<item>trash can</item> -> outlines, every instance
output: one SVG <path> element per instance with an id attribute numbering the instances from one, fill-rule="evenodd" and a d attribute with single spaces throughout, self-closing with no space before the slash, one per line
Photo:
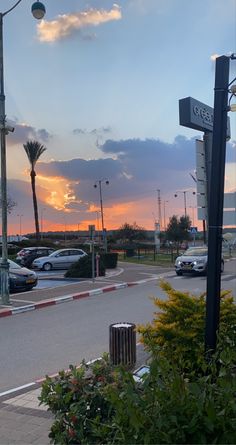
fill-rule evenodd
<path id="1" fill-rule="evenodd" d="M 136 360 L 136 328 L 135 324 L 131 323 L 124 322 L 122 323 L 117 323 L 109 325 L 109 346 L 110 360 L 113 365 L 127 365 L 131 366 L 135 364 Z"/>

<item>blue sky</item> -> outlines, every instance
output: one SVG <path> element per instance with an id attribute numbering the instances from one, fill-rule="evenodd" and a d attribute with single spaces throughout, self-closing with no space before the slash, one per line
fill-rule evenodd
<path id="1" fill-rule="evenodd" d="M 93 187 L 95 180 L 108 177 L 110 183 L 108 187 L 103 186 L 105 223 L 110 228 L 115 228 L 125 222 L 135 222 L 150 229 L 157 214 L 157 189 L 161 190 L 162 204 L 166 199 L 167 217 L 174 213 L 183 214 L 183 198 L 174 198 L 175 190 L 188 190 L 188 206 L 196 206 L 196 200 L 192 194 L 194 184 L 189 174 L 195 170 L 195 156 L 194 139 L 203 135 L 179 125 L 178 100 L 184 97 L 191 96 L 213 107 L 214 98 L 214 62 L 210 56 L 236 52 L 236 0 L 228 0 L 121 0 L 115 3 L 108 0 L 45 0 L 46 13 L 45 20 L 39 24 L 31 16 L 29 0 L 22 0 L 15 10 L 4 18 L 4 49 L 6 109 L 7 117 L 15 124 L 15 133 L 7 139 L 8 190 L 17 205 L 9 218 L 9 230 L 14 233 L 19 232 L 19 214 L 23 214 L 22 221 L 23 231 L 34 231 L 32 201 L 28 170 L 28 162 L 22 144 L 29 139 L 37 139 L 48 148 L 36 166 L 39 209 L 44 220 L 44 227 L 52 230 L 65 225 L 75 229 L 79 225 L 84 228 L 97 220 L 99 208 L 98 190 Z M 235 115 L 231 114 L 231 140 L 227 147 L 226 189 L 231 191 L 235 190 L 236 134 Z M 14 2 L 1 0 L 1 12 L 7 10 Z M 236 76 L 236 60 L 231 65 L 230 79 Z"/>

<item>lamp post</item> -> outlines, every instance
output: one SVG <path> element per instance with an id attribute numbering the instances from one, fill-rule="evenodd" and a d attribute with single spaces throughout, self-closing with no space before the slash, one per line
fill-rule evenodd
<path id="1" fill-rule="evenodd" d="M 64 247 L 66 247 L 67 235 L 67 220 L 65 215 L 64 217 Z"/>
<path id="2" fill-rule="evenodd" d="M 164 200 L 163 203 L 163 211 L 164 227 L 164 231 L 166 231 L 166 205 L 169 201 L 168 200 Z"/>
<path id="3" fill-rule="evenodd" d="M 102 189 L 102 183 L 104 183 L 107 185 L 109 185 L 109 180 L 105 179 L 101 179 L 97 181 L 96 181 L 94 185 L 94 188 L 100 187 L 99 188 L 100 203 L 101 213 L 102 231 L 103 242 L 105 250 L 106 250 L 106 238 L 105 234 L 104 219 L 103 206 Z"/>
<path id="4" fill-rule="evenodd" d="M 192 209 L 192 226 L 194 226 L 194 221 L 195 223 L 194 218 L 195 207 L 193 206 L 189 206 L 190 209 Z"/>
<path id="5" fill-rule="evenodd" d="M 7 187 L 6 164 L 6 136 L 9 132 L 13 132 L 14 128 L 7 123 L 5 112 L 4 76 L 3 61 L 3 18 L 9 13 L 17 7 L 17 5 L 23 0 L 18 0 L 12 7 L 4 12 L 0 12 L 0 122 L 1 144 L 1 193 L 2 215 L 2 257 L 0 265 L 1 279 L 1 297 L 3 305 L 10 305 L 9 292 L 9 269 L 7 245 Z M 31 12 L 36 19 L 41 19 L 45 13 L 45 8 L 43 4 L 38 1 L 32 4 Z"/>
<path id="6" fill-rule="evenodd" d="M 40 230 L 41 234 L 40 232 L 41 236 L 41 241 L 43 238 L 43 214 L 46 209 L 44 208 L 42 208 L 41 211 L 41 225 L 40 223 L 41 227 L 41 232 Z"/>
<path id="7" fill-rule="evenodd" d="M 187 205 L 186 194 L 190 191 L 186 190 L 183 190 L 185 191 L 177 191 L 179 192 L 175 194 L 174 197 L 178 197 L 178 193 L 183 193 L 184 199 L 184 214 L 186 219 L 187 213 Z M 197 194 L 195 193 L 197 192 L 192 192 L 193 195 Z"/>
<path id="8" fill-rule="evenodd" d="M 17 215 L 19 218 L 19 232 L 20 240 L 21 242 L 22 228 L 22 219 L 23 215 L 21 214 L 17 214 Z"/>

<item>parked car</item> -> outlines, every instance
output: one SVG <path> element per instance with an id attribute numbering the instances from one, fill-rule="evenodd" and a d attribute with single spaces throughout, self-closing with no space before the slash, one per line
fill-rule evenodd
<path id="1" fill-rule="evenodd" d="M 205 245 L 200 247 L 191 247 L 186 250 L 182 255 L 176 258 L 175 265 L 175 270 L 177 275 L 179 276 L 185 273 L 206 274 L 207 272 L 208 253 L 208 249 Z M 221 272 L 225 271 L 224 270 L 224 260 L 222 257 L 221 266 Z"/>
<path id="2" fill-rule="evenodd" d="M 76 262 L 83 256 L 88 255 L 81 249 L 76 249 L 70 248 L 72 249 L 63 249 L 57 250 L 48 256 L 46 256 L 33 260 L 32 267 L 39 270 L 49 271 L 53 269 L 68 269 L 72 263 Z"/>
<path id="3" fill-rule="evenodd" d="M 28 267 L 31 267 L 32 263 L 35 259 L 43 256 L 47 256 L 54 252 L 55 249 L 48 247 L 27 247 L 29 248 L 24 248 L 22 249 L 17 253 L 16 260 L 20 265 Z"/>
<path id="4" fill-rule="evenodd" d="M 9 265 L 9 288 L 10 292 L 19 291 L 23 291 L 30 290 L 37 285 L 38 279 L 37 274 L 33 271 L 30 270 L 25 267 L 22 267 L 18 264 L 8 259 Z"/>

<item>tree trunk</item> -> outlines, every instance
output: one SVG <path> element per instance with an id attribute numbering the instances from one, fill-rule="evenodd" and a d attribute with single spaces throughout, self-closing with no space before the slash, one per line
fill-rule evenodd
<path id="1" fill-rule="evenodd" d="M 31 175 L 31 181 L 33 200 L 33 206 L 34 210 L 35 226 L 36 236 L 36 240 L 39 240 L 40 238 L 39 222 L 38 211 L 37 200 L 36 195 L 35 180 L 36 174 L 34 170 L 31 170 L 30 177 Z"/>

